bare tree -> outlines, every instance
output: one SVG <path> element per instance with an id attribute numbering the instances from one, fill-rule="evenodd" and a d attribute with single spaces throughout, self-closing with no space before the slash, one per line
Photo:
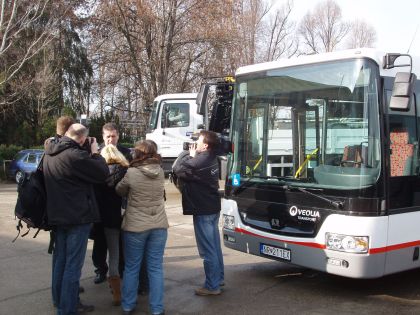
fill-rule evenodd
<path id="1" fill-rule="evenodd" d="M 374 47 L 376 40 L 376 33 L 375 28 L 363 20 L 357 19 L 351 24 L 351 28 L 348 39 L 347 44 L 347 48 Z"/>
<path id="2" fill-rule="evenodd" d="M 305 53 L 317 53 L 334 51 L 338 45 L 348 33 L 350 29 L 350 24 L 342 20 L 341 8 L 338 5 L 334 0 L 326 0 L 326 1 L 318 4 L 315 8 L 313 12 L 308 12 L 304 17 L 299 27 L 299 34 L 303 37 L 303 42 L 308 49 L 302 52 Z"/>
<path id="3" fill-rule="evenodd" d="M 0 63 L 2 70 L 0 77 L 0 87 L 15 76 L 21 69 L 26 62 L 32 58 L 46 46 L 54 36 L 51 30 L 53 25 L 56 21 L 52 19 L 45 21 L 47 7 L 50 5 L 50 0 L 0 0 L 0 59 Z M 30 29 L 35 29 L 29 42 L 25 33 Z M 19 58 L 9 59 L 5 57 L 9 52 Z M 20 42 L 25 37 L 25 46 Z M 38 25 L 43 25 L 43 27 L 35 27 Z"/>
<path id="4" fill-rule="evenodd" d="M 242 62 L 242 65 L 248 64 L 252 64 L 265 57 L 259 58 L 257 51 L 259 43 L 262 38 L 261 33 L 265 26 L 264 19 L 271 9 L 271 5 L 267 2 L 260 0 L 238 0 L 236 4 L 236 14 L 234 22 L 237 26 L 238 32 L 238 36 L 237 40 L 238 44 L 236 53 L 238 53 Z"/>
<path id="5" fill-rule="evenodd" d="M 265 57 L 263 61 L 271 61 L 276 60 L 283 56 L 288 57 L 292 56 L 297 53 L 298 43 L 293 34 L 294 28 L 294 23 L 290 19 L 290 14 L 293 8 L 293 1 L 289 1 L 275 11 L 269 22 L 263 47 L 268 47 L 265 49 Z"/>

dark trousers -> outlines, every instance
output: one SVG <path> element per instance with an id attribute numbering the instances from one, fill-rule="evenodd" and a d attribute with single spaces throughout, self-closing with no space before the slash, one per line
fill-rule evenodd
<path id="1" fill-rule="evenodd" d="M 95 223 L 92 230 L 93 246 L 92 255 L 92 259 L 95 269 L 95 273 L 100 274 L 107 274 L 108 269 L 107 258 L 107 245 L 103 227 L 102 223 Z"/>

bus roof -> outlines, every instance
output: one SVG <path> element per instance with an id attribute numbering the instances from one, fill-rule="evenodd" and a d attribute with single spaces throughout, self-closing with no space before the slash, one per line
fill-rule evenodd
<path id="1" fill-rule="evenodd" d="M 318 63 L 330 61 L 357 58 L 361 58 L 365 57 L 374 60 L 379 66 L 381 76 L 394 76 L 398 72 L 407 72 L 409 71 L 408 67 L 397 67 L 390 69 L 383 69 L 382 65 L 383 63 L 383 58 L 386 53 L 370 48 L 361 48 L 359 49 L 353 49 L 310 55 L 304 55 L 287 59 L 282 59 L 275 61 L 245 66 L 238 68 L 236 72 L 236 76 L 239 76 L 252 73 L 287 67 Z M 419 77 L 419 72 L 415 70 L 420 68 L 420 58 L 412 56 L 413 62 L 413 72 Z M 398 60 L 396 64 L 398 64 Z"/>
<path id="2" fill-rule="evenodd" d="M 197 93 L 175 93 L 171 94 L 165 94 L 157 96 L 154 100 L 156 103 L 156 101 L 158 102 L 162 100 L 181 99 L 179 100 L 188 99 L 196 99 L 197 97 Z"/>

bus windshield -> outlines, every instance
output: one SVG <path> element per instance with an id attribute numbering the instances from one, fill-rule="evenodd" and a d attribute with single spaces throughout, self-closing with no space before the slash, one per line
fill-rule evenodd
<path id="1" fill-rule="evenodd" d="M 377 65 L 369 59 L 353 59 L 283 68 L 238 76 L 234 99 L 234 111 L 231 129 L 234 148 L 230 172 L 246 181 L 276 182 L 305 187 L 340 189 L 360 189 L 375 184 L 379 176 L 381 164 L 378 99 L 378 88 L 379 70 Z"/>

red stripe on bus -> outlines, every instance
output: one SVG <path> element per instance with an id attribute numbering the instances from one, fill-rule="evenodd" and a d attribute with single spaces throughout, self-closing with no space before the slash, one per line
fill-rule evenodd
<path id="1" fill-rule="evenodd" d="M 269 237 L 260 235 L 243 229 L 237 228 L 235 228 L 235 232 L 237 232 L 254 236 L 260 237 L 274 241 L 287 243 L 310 247 L 315 248 L 321 249 L 325 249 L 326 248 L 325 244 L 314 243 L 312 242 L 302 242 L 285 240 Z"/>
<path id="2" fill-rule="evenodd" d="M 286 243 L 299 245 L 309 247 L 321 249 L 326 249 L 325 244 L 322 244 L 310 242 L 302 242 L 286 240 L 269 237 L 257 234 L 240 228 L 235 228 L 235 232 L 246 234 L 253 236 L 255 236 L 274 241 Z M 388 252 L 416 246 L 420 246 L 420 240 L 415 241 L 398 244 L 377 248 L 373 248 L 369 250 L 369 254 L 376 254 Z"/>
<path id="3" fill-rule="evenodd" d="M 373 248 L 369 250 L 370 255 L 371 254 L 375 254 L 388 252 L 396 250 L 398 250 L 415 246 L 419 246 L 420 245 L 420 241 L 414 241 L 405 243 L 398 244 L 377 248 Z"/>

